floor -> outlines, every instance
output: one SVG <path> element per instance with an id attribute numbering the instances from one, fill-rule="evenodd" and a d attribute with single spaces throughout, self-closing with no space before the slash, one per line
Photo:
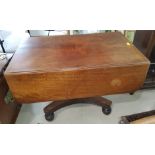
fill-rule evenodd
<path id="1" fill-rule="evenodd" d="M 87 104 L 82 104 L 72 105 L 61 109 L 55 112 L 55 119 L 51 122 L 47 122 L 44 117 L 43 109 L 49 102 L 29 104 L 29 105 L 25 104 L 23 105 L 16 122 L 18 124 L 71 124 L 117 124 L 119 121 L 121 116 L 135 113 L 147 111 L 155 109 L 155 90 L 139 90 L 141 91 L 137 91 L 134 95 L 124 94 L 106 96 L 106 98 L 112 100 L 113 103 L 112 108 L 112 113 L 108 116 L 104 115 L 102 112 L 101 107 L 95 105 Z"/>

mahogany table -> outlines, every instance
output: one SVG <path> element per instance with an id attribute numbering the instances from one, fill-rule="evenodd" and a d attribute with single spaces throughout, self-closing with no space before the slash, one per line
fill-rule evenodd
<path id="1" fill-rule="evenodd" d="M 101 106 L 104 113 L 108 115 L 111 111 L 110 106 L 112 102 L 99 96 L 127 92 L 131 93 L 139 89 L 143 84 L 148 70 L 149 64 L 148 59 L 131 44 L 128 41 L 121 33 L 115 32 L 114 33 L 96 34 L 65 36 L 39 37 L 34 37 L 30 38 L 19 47 L 5 72 L 6 79 L 15 99 L 20 103 L 28 103 L 44 101 L 54 101 L 44 109 L 46 119 L 51 121 L 54 117 L 54 112 L 58 109 L 67 105 L 80 102 L 95 103 Z"/>

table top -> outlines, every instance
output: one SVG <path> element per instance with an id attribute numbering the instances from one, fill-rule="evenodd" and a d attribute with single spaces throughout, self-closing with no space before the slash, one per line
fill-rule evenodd
<path id="1" fill-rule="evenodd" d="M 131 44 L 128 41 L 121 33 L 117 32 L 113 32 L 111 33 L 90 34 L 84 35 L 58 36 L 42 37 L 31 37 L 21 44 L 14 55 L 6 71 L 8 73 L 17 73 L 46 72 L 64 71 L 75 70 L 105 67 L 114 67 L 123 66 L 136 65 L 144 63 L 149 63 L 149 61 L 145 58 L 143 54 Z"/>

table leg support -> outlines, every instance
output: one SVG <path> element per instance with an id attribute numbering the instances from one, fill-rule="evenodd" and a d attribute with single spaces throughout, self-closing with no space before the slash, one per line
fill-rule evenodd
<path id="1" fill-rule="evenodd" d="M 74 104 L 83 103 L 89 103 L 98 105 L 102 107 L 102 112 L 107 115 L 111 113 L 111 107 L 112 101 L 109 100 L 102 97 L 91 97 L 87 98 L 73 99 L 68 100 L 56 101 L 54 101 L 44 108 L 45 117 L 47 121 L 52 121 L 54 118 L 54 112 L 61 108 Z"/>

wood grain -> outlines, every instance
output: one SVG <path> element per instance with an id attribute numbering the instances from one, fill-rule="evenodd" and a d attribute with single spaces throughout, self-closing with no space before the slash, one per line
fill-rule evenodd
<path id="1" fill-rule="evenodd" d="M 24 42 L 16 52 L 5 73 L 5 77 L 14 96 L 18 102 L 23 102 L 28 103 L 41 101 L 58 100 L 89 97 L 96 96 L 119 93 L 130 92 L 137 90 L 141 87 L 145 79 L 149 65 L 147 58 L 132 45 L 128 41 L 124 36 L 117 32 L 113 33 L 70 36 L 40 37 L 29 38 L 25 43 Z"/>

